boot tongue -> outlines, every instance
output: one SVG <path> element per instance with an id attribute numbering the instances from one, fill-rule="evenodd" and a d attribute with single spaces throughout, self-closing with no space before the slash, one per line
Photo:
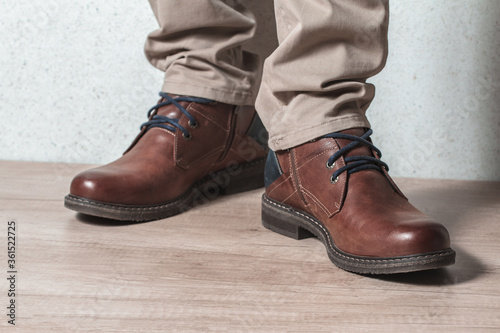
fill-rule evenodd
<path id="1" fill-rule="evenodd" d="M 370 148 L 362 144 L 358 144 L 357 146 L 345 154 L 344 157 L 357 156 L 373 156 L 372 152 Z M 360 137 L 367 131 L 363 128 L 355 128 L 341 131 L 339 133 Z M 353 141 L 345 139 L 335 139 L 341 148 L 345 147 Z"/>
<path id="2" fill-rule="evenodd" d="M 170 104 L 159 108 L 156 114 L 164 116 L 173 119 L 179 119 L 183 113 L 173 104 Z M 183 101 L 184 102 L 178 102 L 182 107 L 187 108 L 187 107 L 190 103 L 191 102 L 187 102 Z M 182 96 L 176 95 L 169 95 L 173 98 L 181 97 Z M 158 103 L 162 103 L 166 100 L 162 98 Z"/>

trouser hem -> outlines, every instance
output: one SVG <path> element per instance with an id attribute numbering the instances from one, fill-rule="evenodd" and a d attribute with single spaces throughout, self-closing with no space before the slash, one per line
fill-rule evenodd
<path id="1" fill-rule="evenodd" d="M 227 90 L 217 89 L 199 84 L 195 84 L 165 80 L 162 89 L 163 92 L 167 92 L 173 94 L 192 96 L 210 99 L 220 102 L 235 105 L 253 105 L 255 98 L 251 92 L 241 91 L 237 89 Z"/>
<path id="2" fill-rule="evenodd" d="M 270 136 L 269 141 L 269 145 L 272 150 L 285 150 L 305 143 L 312 140 L 330 133 L 358 127 L 370 128 L 370 124 L 366 117 L 359 115 L 350 115 L 348 116 L 344 116 L 333 118 L 318 124 L 296 130 L 292 130 L 286 134 Z"/>

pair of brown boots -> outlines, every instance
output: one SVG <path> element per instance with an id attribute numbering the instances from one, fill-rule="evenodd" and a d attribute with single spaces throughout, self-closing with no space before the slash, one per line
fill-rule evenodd
<path id="1" fill-rule="evenodd" d="M 315 236 L 323 242 L 331 261 L 339 267 L 352 272 L 378 274 L 398 273 L 438 268 L 455 263 L 455 252 L 451 249 L 448 231 L 411 205 L 389 176 L 387 165 L 380 160 L 381 153 L 370 141 L 371 130 L 359 128 L 330 134 L 284 151 L 270 151 L 266 144 L 266 133 L 254 109 L 249 107 L 239 107 L 200 98 L 169 95 L 161 92 L 162 99 L 149 113 L 149 120 L 142 125 L 140 133 L 122 157 L 110 164 L 83 172 L 73 179 L 69 195 L 65 199 L 66 207 L 86 214 L 118 220 L 143 221 L 165 218 L 182 212 L 215 196 L 258 188 L 265 184 L 266 190 L 262 198 L 262 223 L 268 229 L 296 239 Z"/>

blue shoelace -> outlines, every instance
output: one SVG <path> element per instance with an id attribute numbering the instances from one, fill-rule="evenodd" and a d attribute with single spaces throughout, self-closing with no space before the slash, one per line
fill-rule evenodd
<path id="1" fill-rule="evenodd" d="M 182 136 L 187 140 L 191 140 L 191 134 L 186 128 L 179 124 L 179 119 L 171 118 L 161 115 L 154 114 L 152 118 L 150 117 L 153 113 L 158 111 L 158 109 L 164 106 L 173 104 L 189 119 L 188 123 L 191 128 L 196 128 L 198 124 L 195 118 L 183 107 L 178 102 L 192 102 L 204 104 L 212 103 L 215 101 L 208 99 L 195 97 L 183 96 L 173 98 L 166 93 L 160 91 L 159 95 L 164 99 L 162 101 L 150 109 L 147 114 L 149 120 L 141 125 L 141 130 L 146 126 L 146 131 L 152 128 L 157 127 L 165 129 L 174 132 L 178 129 L 182 131 Z"/>
<path id="2" fill-rule="evenodd" d="M 369 156 L 351 156 L 345 158 L 346 165 L 340 168 L 333 173 L 330 179 L 332 183 L 336 183 L 340 174 L 346 171 L 350 174 L 365 170 L 372 169 L 383 173 L 382 168 L 388 171 L 389 169 L 388 165 L 375 157 Z M 342 139 L 353 141 L 342 148 L 331 156 L 326 163 L 327 168 L 332 169 L 336 161 L 341 157 L 359 145 L 364 145 L 375 151 L 379 158 L 381 158 L 382 154 L 379 149 L 374 146 L 368 139 L 372 134 L 373 132 L 370 128 L 365 134 L 360 137 L 341 133 L 331 133 L 323 137 L 327 138 Z"/>

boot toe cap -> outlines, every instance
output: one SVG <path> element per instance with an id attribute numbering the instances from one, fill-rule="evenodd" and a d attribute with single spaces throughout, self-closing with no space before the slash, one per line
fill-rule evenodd
<path id="1" fill-rule="evenodd" d="M 450 248 L 450 237 L 446 228 L 441 224 L 431 221 L 423 221 L 410 224 L 404 224 L 395 229 L 393 233 L 389 236 L 387 249 L 390 255 L 388 256 L 403 256 L 424 254 L 442 251 Z"/>
<path id="2" fill-rule="evenodd" d="M 105 172 L 100 171 L 96 169 L 92 169 L 78 174 L 72 181 L 70 187 L 70 194 L 79 197 L 95 201 L 108 202 L 116 201 L 119 196 L 120 191 L 117 187 L 119 183 L 110 175 Z M 112 198 L 115 200 L 110 200 Z"/>

